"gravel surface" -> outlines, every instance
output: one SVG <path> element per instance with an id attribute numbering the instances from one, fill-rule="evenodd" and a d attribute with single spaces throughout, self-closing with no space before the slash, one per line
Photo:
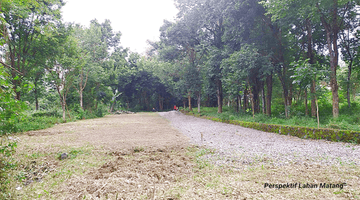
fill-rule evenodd
<path id="1" fill-rule="evenodd" d="M 190 143 L 196 145 L 215 150 L 215 153 L 205 155 L 205 159 L 209 159 L 212 162 L 219 165 L 228 164 L 236 166 L 239 164 L 251 165 L 258 164 L 271 164 L 277 166 L 292 164 L 319 165 L 343 165 L 345 164 L 360 165 L 360 145 L 338 142 L 332 142 L 321 140 L 317 140 L 301 139 L 296 137 L 280 135 L 273 133 L 269 133 L 242 127 L 235 125 L 227 124 L 185 115 L 176 111 L 158 113 L 163 117 L 170 121 L 172 126 L 176 128 L 185 135 L 190 138 Z"/>

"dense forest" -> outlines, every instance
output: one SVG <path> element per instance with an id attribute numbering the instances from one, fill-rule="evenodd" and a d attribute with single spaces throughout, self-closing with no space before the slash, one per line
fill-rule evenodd
<path id="1" fill-rule="evenodd" d="M 17 124 L 29 121 L 29 117 L 58 116 L 62 121 L 100 116 L 116 110 L 150 111 L 154 108 L 159 111 L 172 109 L 175 104 L 191 111 L 195 106 L 201 113 L 201 107 L 217 107 L 217 113 L 222 113 L 224 109 L 236 115 L 263 118 L 301 119 L 305 118 L 315 122 L 319 115 L 322 123 L 342 123 L 345 128 L 358 129 L 360 107 L 358 94 L 360 89 L 360 58 L 359 1 L 306 1 L 278 0 L 274 1 L 234 0 L 176 0 L 175 4 L 179 11 L 174 22 L 165 20 L 160 29 L 160 37 L 158 41 L 147 41 L 150 47 L 145 56 L 121 46 L 121 32 L 114 31 L 109 20 L 100 22 L 94 18 L 87 27 L 62 21 L 61 10 L 65 3 L 61 0 L 1 0 L 1 16 L 0 79 L 1 83 L 0 98 L 1 134 L 23 131 Z"/>

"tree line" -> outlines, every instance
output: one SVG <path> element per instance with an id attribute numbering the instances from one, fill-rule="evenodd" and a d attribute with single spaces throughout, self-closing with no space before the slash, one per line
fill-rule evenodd
<path id="1" fill-rule="evenodd" d="M 1 0 L 0 49 L 1 76 L 5 81 L 1 89 L 7 93 L 2 92 L 1 109 L 10 105 L 8 98 L 10 93 L 15 101 L 27 102 L 35 110 L 42 110 L 60 107 L 65 121 L 67 109 L 87 110 L 93 113 L 102 108 L 112 111 L 116 109 L 150 110 L 154 107 L 159 110 L 171 109 L 174 104 L 184 106 L 191 110 L 196 105 L 199 113 L 201 105 L 209 107 L 218 107 L 218 113 L 222 113 L 224 105 L 232 106 L 238 112 L 254 114 L 261 113 L 271 116 L 282 114 L 287 118 L 296 114 L 318 116 L 318 103 L 323 104 L 331 100 L 332 114 L 335 118 L 339 116 L 341 103 L 351 107 L 356 100 L 359 89 L 359 10 L 359 1 L 334 0 L 316 1 L 270 0 L 266 1 L 254 0 L 175 0 L 175 4 L 179 11 L 174 21 L 165 21 L 160 28 L 160 37 L 158 41 L 148 41 L 150 47 L 144 56 L 121 46 L 121 32 L 114 31 L 109 20 L 102 22 L 93 19 L 88 27 L 64 22 L 61 18 L 61 8 L 66 4 L 61 0 Z"/>
<path id="2" fill-rule="evenodd" d="M 338 118 L 339 112 L 340 96 L 346 98 L 347 106 L 351 108 L 351 103 L 358 92 L 359 40 L 359 1 L 313 1 L 271 0 L 267 1 L 253 0 L 223 0 L 219 1 L 207 0 L 175 0 L 176 5 L 179 11 L 175 22 L 165 21 L 161 29 L 160 41 L 151 43 L 153 47 L 151 55 L 157 57 L 160 62 L 168 62 L 176 66 L 179 73 L 173 75 L 174 81 L 180 83 L 181 93 L 189 98 L 189 109 L 191 109 L 191 99 L 196 98 L 199 102 L 201 93 L 206 101 L 213 101 L 216 95 L 216 101 L 209 105 L 217 105 L 220 114 L 224 103 L 224 98 L 235 106 L 238 112 L 241 108 L 251 110 L 253 114 L 263 113 L 271 117 L 274 88 L 282 94 L 276 93 L 277 97 L 281 96 L 285 118 L 290 116 L 294 103 L 304 102 L 305 107 L 303 115 L 317 116 L 317 99 L 322 98 L 331 99 L 333 117 Z M 339 59 L 344 62 L 343 67 L 339 68 Z M 308 100 L 311 102 L 310 114 L 308 108 Z M 327 91 L 331 92 L 331 96 L 324 96 Z"/>
<path id="3" fill-rule="evenodd" d="M 91 112 L 97 112 L 102 107 L 106 107 L 110 112 L 117 108 L 144 110 L 151 110 L 155 103 L 161 109 L 170 108 L 170 102 L 174 101 L 160 80 L 154 74 L 141 55 L 121 46 L 121 32 L 114 31 L 109 20 L 100 22 L 95 19 L 89 22 L 90 26 L 86 27 L 76 24 L 64 22 L 61 18 L 61 10 L 65 3 L 61 0 L 3 0 L 1 4 L 1 45 L 0 49 L 1 77 L 7 81 L 1 88 L 3 89 L 11 87 L 13 96 L 14 100 L 28 103 L 33 110 L 48 110 L 61 107 L 63 120 L 66 121 L 66 111 L 71 110 L 87 110 Z M 10 112 L 11 108 L 8 108 L 9 102 L 3 99 L 0 106 Z"/>

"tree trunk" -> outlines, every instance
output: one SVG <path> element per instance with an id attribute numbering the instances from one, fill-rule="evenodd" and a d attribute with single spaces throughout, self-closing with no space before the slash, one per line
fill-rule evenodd
<path id="1" fill-rule="evenodd" d="M 289 116 L 289 111 L 290 107 L 289 109 L 288 94 L 288 90 L 285 82 L 281 77 L 280 79 L 283 90 L 284 105 L 285 107 L 285 117 L 288 118 L 289 118 L 290 114 Z"/>
<path id="2" fill-rule="evenodd" d="M 223 99 L 223 95 L 222 84 L 221 80 L 218 80 L 217 83 L 217 97 L 218 109 L 218 113 L 222 113 Z"/>
<path id="3" fill-rule="evenodd" d="M 307 88 L 305 88 L 305 116 L 308 116 L 308 108 L 307 95 L 308 97 L 307 92 Z"/>
<path id="4" fill-rule="evenodd" d="M 19 88 L 18 86 L 22 83 L 18 80 L 20 79 L 16 80 L 14 80 L 12 81 L 13 85 L 13 89 L 15 94 L 15 98 L 16 100 L 20 100 L 21 96 L 21 91 L 20 93 Z"/>
<path id="5" fill-rule="evenodd" d="M 98 96 L 100 83 L 98 81 L 96 84 L 96 88 L 95 103 L 95 110 L 97 110 L 98 106 Z"/>
<path id="6" fill-rule="evenodd" d="M 351 81 L 352 65 L 352 63 L 353 62 L 351 59 L 350 62 L 348 66 L 348 70 L 347 83 L 347 98 L 348 106 L 350 109 L 351 105 L 350 93 Z"/>
<path id="7" fill-rule="evenodd" d="M 247 88 L 245 88 L 244 93 L 244 108 L 243 106 L 244 110 L 245 114 L 248 107 L 248 99 L 247 98 L 248 92 Z"/>
<path id="8" fill-rule="evenodd" d="M 316 106 L 317 114 L 317 118 L 318 128 L 320 128 L 319 125 L 320 127 L 319 114 L 318 101 L 315 95 Z"/>
<path id="9" fill-rule="evenodd" d="M 62 105 L 63 115 L 62 116 L 63 122 L 66 122 L 66 102 L 63 98 L 62 100 Z"/>
<path id="10" fill-rule="evenodd" d="M 35 80 L 34 85 L 34 89 L 35 103 L 35 110 L 38 111 L 39 110 L 38 95 L 38 90 L 37 85 L 38 87 L 37 80 Z"/>
<path id="11" fill-rule="evenodd" d="M 250 98 L 252 107 L 252 110 L 253 118 L 255 118 L 255 107 L 254 96 L 251 88 L 251 86 L 249 90 L 250 94 Z"/>
<path id="12" fill-rule="evenodd" d="M 186 108 L 186 100 L 184 98 L 183 103 L 183 107 L 185 111 Z"/>
<path id="13" fill-rule="evenodd" d="M 84 109 L 83 104 L 83 90 L 80 89 L 78 92 L 79 92 L 80 101 L 80 105 L 81 109 L 85 110 Z"/>
<path id="14" fill-rule="evenodd" d="M 265 91 L 265 87 L 263 83 L 262 86 L 262 91 L 261 89 L 262 95 L 262 110 L 263 114 L 266 114 L 266 108 L 265 101 L 266 103 Z"/>
<path id="15" fill-rule="evenodd" d="M 308 47 L 307 56 L 309 59 L 309 64 L 311 65 L 315 64 L 313 51 L 312 34 L 312 27 L 310 19 L 306 19 L 307 37 L 307 45 Z M 314 79 L 313 78 L 310 89 L 311 95 L 311 116 L 314 117 L 316 116 L 316 105 L 315 96 L 316 80 Z M 306 90 L 306 94 L 307 96 L 307 92 Z M 306 100 L 307 102 L 307 99 Z"/>
<path id="16" fill-rule="evenodd" d="M 199 92 L 197 101 L 198 107 L 198 113 L 200 113 L 201 109 L 200 111 L 201 101 L 201 92 L 200 94 Z"/>
<path id="17" fill-rule="evenodd" d="M 293 87 L 292 86 L 294 85 L 290 84 L 289 89 L 288 102 L 288 106 L 290 106 L 291 108 L 293 96 Z"/>
<path id="18" fill-rule="evenodd" d="M 310 89 L 311 95 L 311 116 L 314 117 L 316 116 L 316 103 L 315 98 L 316 92 L 315 88 L 316 90 L 316 83 L 314 79 L 313 78 Z"/>
<path id="19" fill-rule="evenodd" d="M 250 86 L 250 91 L 249 89 L 251 96 L 252 94 L 251 101 L 254 105 L 253 106 L 254 108 L 253 112 L 258 113 L 259 113 L 260 109 L 260 105 L 259 92 L 258 82 L 256 81 L 255 80 L 255 85 L 251 87 Z"/>
<path id="20" fill-rule="evenodd" d="M 110 113 L 113 112 L 114 107 L 116 103 L 116 100 L 114 100 L 114 102 L 112 104 L 110 109 Z"/>
<path id="21" fill-rule="evenodd" d="M 191 94 L 189 91 L 188 96 L 188 101 L 189 107 L 189 111 L 192 111 L 192 107 L 191 98 Z"/>
<path id="22" fill-rule="evenodd" d="M 159 107 L 160 111 L 163 111 L 163 99 L 160 94 L 158 95 L 159 99 Z"/>
<path id="23" fill-rule="evenodd" d="M 337 66 L 334 66 L 336 64 L 331 64 L 334 65 L 331 68 L 331 79 L 330 83 L 332 94 L 333 113 L 333 115 L 334 119 L 335 118 L 339 117 L 339 101 L 338 90 L 338 86 L 336 76 L 336 70 Z"/>
<path id="24" fill-rule="evenodd" d="M 236 111 L 238 114 L 239 110 L 239 95 L 237 95 L 236 98 Z"/>
<path id="25" fill-rule="evenodd" d="M 337 44 L 339 28 L 338 21 L 338 1 L 333 1 L 332 9 L 330 15 L 331 15 L 331 19 L 329 20 L 322 16 L 320 17 L 322 24 L 325 29 L 327 42 L 330 58 L 330 85 L 332 93 L 333 118 L 337 118 L 339 115 L 339 101 L 338 88 L 337 77 L 336 72 L 338 64 L 338 46 Z"/>
<path id="26" fill-rule="evenodd" d="M 272 74 L 268 75 L 267 74 L 266 83 L 267 87 L 266 102 L 266 113 L 270 118 L 271 114 L 271 108 L 272 92 Z"/>

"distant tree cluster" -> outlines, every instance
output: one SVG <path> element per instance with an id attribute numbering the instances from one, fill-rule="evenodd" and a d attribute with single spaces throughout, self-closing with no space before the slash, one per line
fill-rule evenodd
<path id="1" fill-rule="evenodd" d="M 200 102 L 200 94 L 204 97 L 203 102 L 212 102 L 206 105 L 217 105 L 220 114 L 224 103 L 224 99 L 235 106 L 237 110 L 251 110 L 252 114 L 261 113 L 271 116 L 274 99 L 279 106 L 278 98 L 282 98 L 283 110 L 285 117 L 290 117 L 293 104 L 304 102 L 305 106 L 304 115 L 308 115 L 308 100 L 311 100 L 311 115 L 316 117 L 316 99 L 325 97 L 326 90 L 331 92 L 332 115 L 336 118 L 339 114 L 340 97 L 346 98 L 348 106 L 351 107 L 351 94 L 355 97 L 358 91 L 359 44 L 359 1 L 311 1 L 273 0 L 268 1 L 248 0 L 175 0 L 176 5 L 179 10 L 176 22 L 165 21 L 161 29 L 160 41 L 151 43 L 153 47 L 150 55 L 155 55 L 162 62 L 167 62 L 177 66 L 175 70 L 164 72 L 173 77 L 175 88 L 171 90 L 173 94 L 180 93 L 189 99 L 189 109 L 191 109 L 191 98 L 197 98 Z M 345 63 L 347 70 L 339 67 L 340 57 Z M 213 102 L 215 93 L 217 101 Z"/>
<path id="2" fill-rule="evenodd" d="M 272 0 L 268 1 L 248 0 L 175 0 L 179 12 L 174 22 L 165 21 L 161 28 L 159 41 L 148 41 L 151 46 L 145 57 L 121 46 L 121 33 L 113 31 L 110 20 L 99 22 L 94 18 L 88 27 L 62 22 L 60 9 L 66 4 L 61 0 L 2 0 L 1 4 L 0 25 L 0 53 L 1 73 L 6 81 L 2 89 L 11 88 L 14 100 L 28 101 L 34 110 L 43 110 L 61 107 L 65 122 L 67 109 L 95 112 L 105 105 L 109 111 L 120 109 L 144 110 L 149 111 L 154 107 L 158 110 L 171 109 L 174 104 L 181 104 L 191 110 L 195 105 L 200 113 L 200 106 L 218 107 L 218 113 L 222 113 L 224 105 L 233 106 L 236 111 L 253 114 L 262 113 L 269 115 L 283 115 L 287 118 L 294 114 L 294 107 L 303 105 L 301 115 L 310 115 L 314 117 L 318 115 L 318 100 L 322 105 L 331 104 L 333 117 L 339 117 L 341 103 L 351 107 L 355 101 L 359 90 L 359 37 L 359 1 L 314 1 Z M 339 60 L 343 60 L 346 67 L 339 67 Z M 4 99 L 1 108 L 6 108 Z"/>

